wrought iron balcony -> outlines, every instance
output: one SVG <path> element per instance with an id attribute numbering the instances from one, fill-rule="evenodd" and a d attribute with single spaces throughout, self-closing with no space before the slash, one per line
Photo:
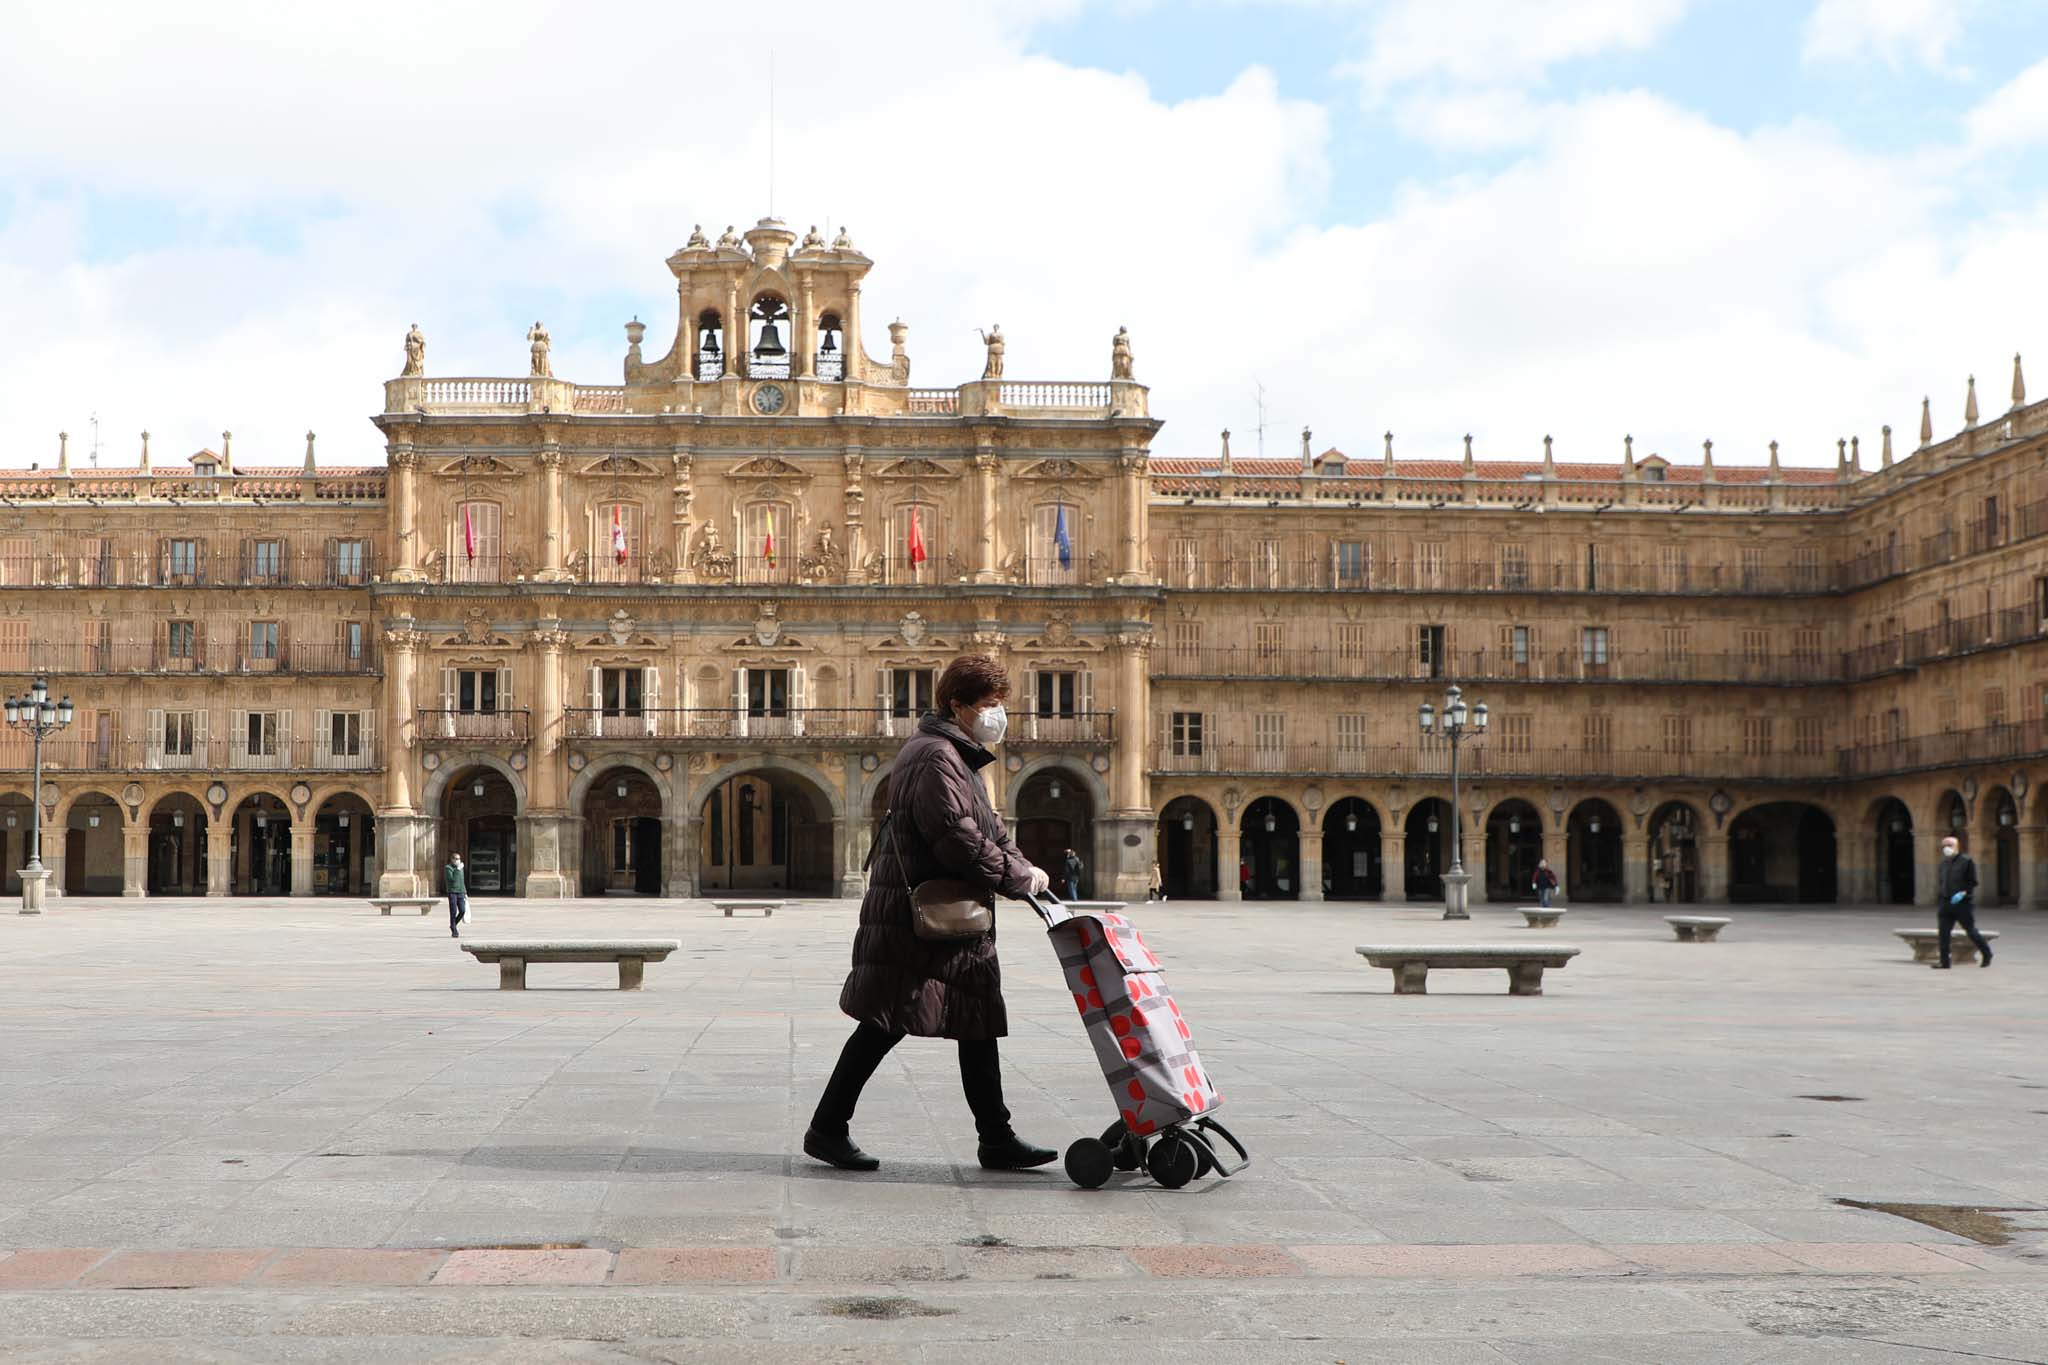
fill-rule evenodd
<path id="1" fill-rule="evenodd" d="M 523 709 L 484 711 L 469 711 L 438 709 L 421 709 L 416 713 L 415 740 L 429 744 L 477 744 L 504 747 L 526 745 L 530 735 L 530 711 Z"/>

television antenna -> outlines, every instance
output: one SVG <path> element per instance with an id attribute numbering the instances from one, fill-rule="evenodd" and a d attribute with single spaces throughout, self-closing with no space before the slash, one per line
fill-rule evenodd
<path id="1" fill-rule="evenodd" d="M 99 431 L 100 422 L 95 412 L 91 418 L 91 422 L 93 430 L 93 440 L 91 449 L 89 453 L 89 461 L 92 468 L 98 468 L 99 452 L 100 448 Z"/>
<path id="2" fill-rule="evenodd" d="M 1262 459 L 1265 455 L 1264 438 L 1267 427 L 1273 424 L 1269 418 L 1265 387 L 1258 378 L 1254 375 L 1255 401 L 1258 420 L 1255 424 L 1255 430 L 1258 454 Z"/>

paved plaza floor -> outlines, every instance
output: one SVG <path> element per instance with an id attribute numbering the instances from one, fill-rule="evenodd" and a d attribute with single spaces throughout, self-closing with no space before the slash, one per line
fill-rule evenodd
<path id="1" fill-rule="evenodd" d="M 1470 1363 L 2048 1361 L 2048 1212 L 2048 1134 L 2048 915 L 1986 912 L 2001 936 L 1995 966 L 1930 972 L 1889 931 L 1929 919 L 1917 910 L 1740 907 L 1720 943 L 1679 944 L 1652 907 L 1576 907 L 1558 930 L 1527 930 L 1508 906 L 1450 925 L 1422 906 L 1173 904 L 1136 908 L 1255 1165 L 1238 1177 L 1167 1192 L 1138 1177 L 1082 1192 L 1059 1172 L 982 1172 L 949 1045 L 911 1040 L 879 1072 L 854 1127 L 883 1171 L 849 1176 L 791 1154 L 849 1024 L 835 1009 L 855 916 L 852 902 L 794 902 L 772 918 L 724 918 L 702 901 L 476 902 L 474 936 L 663 936 L 683 945 L 629 994 L 608 965 L 535 965 L 523 994 L 457 950 L 442 915 L 381 917 L 360 901 L 62 901 L 41 918 L 0 915 L 0 1360 L 869 1361 L 1245 1361 Z M 1002 1050 L 1007 1089 L 1023 1135 L 1059 1147 L 1114 1117 L 1098 1070 L 1036 919 L 1008 905 L 998 914 L 1013 1032 Z M 1503 971 L 1432 972 L 1427 996 L 1397 996 L 1355 943 L 1565 941 L 1585 950 L 1535 998 L 1509 997 Z M 2005 1209 L 2012 1241 L 1998 1246 L 1842 1200 Z"/>

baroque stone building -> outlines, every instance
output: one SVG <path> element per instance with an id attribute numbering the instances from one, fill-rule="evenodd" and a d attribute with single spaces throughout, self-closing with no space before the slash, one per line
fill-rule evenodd
<path id="1" fill-rule="evenodd" d="M 1982 423 L 1971 388 L 1962 432 L 1894 460 L 1888 431 L 1873 471 L 1846 445 L 1833 470 L 1676 463 L 1623 446 L 1618 464 L 1463 458 L 1418 460 L 1303 446 L 1297 459 L 1154 453 L 1157 423 L 1121 333 L 1102 381 L 1010 380 L 995 329 L 983 378 L 944 389 L 911 387 L 907 327 L 892 322 L 886 360 L 862 345 L 863 253 L 767 220 L 672 255 L 678 309 L 669 351 L 650 361 L 631 322 L 621 386 L 554 378 L 545 326 L 533 326 L 524 378 L 433 377 L 416 328 L 377 417 L 388 459 L 375 469 L 292 466 L 238 467 L 230 442 L 167 466 L 76 470 L 61 443 L 55 469 L 0 474 L 0 686 L 43 673 L 80 711 L 46 753 L 45 860 L 71 894 L 430 893 L 458 850 L 478 891 L 550 897 L 766 888 L 853 895 L 892 757 L 952 655 L 987 649 L 1009 662 L 1020 691 L 991 790 L 1029 853 L 1049 866 L 1078 848 L 1091 894 L 1142 898 L 1156 861 L 1171 895 L 1358 900 L 1437 897 L 1456 828 L 1479 894 L 1518 900 L 1546 856 L 1574 899 L 1930 901 L 1937 837 L 1954 830 L 1979 853 L 1991 903 L 2043 899 L 2044 703 L 2039 645 L 2048 629 L 2048 406 L 2025 403 L 2016 362 L 2011 410 Z M 1494 720 L 1463 752 L 1462 810 L 1451 810 L 1447 752 L 1417 733 L 1416 708 L 1455 680 Z M 30 750 L 0 735 L 0 855 L 11 874 L 26 858 Z"/>

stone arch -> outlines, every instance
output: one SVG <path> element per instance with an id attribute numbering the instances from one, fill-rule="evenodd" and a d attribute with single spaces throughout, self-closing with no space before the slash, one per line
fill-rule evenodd
<path id="1" fill-rule="evenodd" d="M 1286 797 L 1264 792 L 1248 800 L 1239 819 L 1241 864 L 1240 885 L 1246 899 L 1296 900 L 1301 896 L 1304 871 L 1300 854 L 1300 833 L 1304 825 L 1302 810 Z"/>
<path id="2" fill-rule="evenodd" d="M 1377 900 L 1384 895 L 1383 836 L 1389 824 L 1385 812 L 1363 794 L 1345 793 L 1330 802 L 1321 813 L 1322 847 L 1321 879 L 1325 900 Z"/>
<path id="3" fill-rule="evenodd" d="M 689 823 L 672 818 L 676 813 L 663 775 L 648 761 L 629 755 L 605 755 L 603 761 L 591 761 L 577 776 L 570 798 L 570 813 L 577 830 L 567 842 L 576 852 L 574 890 L 584 896 L 669 894 L 676 867 L 675 832 Z"/>
<path id="4" fill-rule="evenodd" d="M 647 777 L 661 796 L 665 815 L 676 810 L 676 795 L 671 779 L 673 773 L 662 773 L 649 759 L 630 753 L 606 754 L 587 763 L 582 771 L 574 775 L 567 789 L 566 804 L 571 811 L 579 811 L 583 806 L 591 788 L 600 776 L 619 768 L 632 769 Z"/>
<path id="5" fill-rule="evenodd" d="M 125 885 L 125 833 L 130 823 L 129 812 L 116 793 L 95 786 L 74 790 L 60 790 L 60 800 L 44 826 L 43 862 L 59 874 L 55 885 L 68 895 L 121 895 Z"/>
<path id="6" fill-rule="evenodd" d="M 1818 803 L 1795 800 L 1770 800 L 1751 804 L 1728 822 L 1728 884 L 1730 901 L 1783 901 L 1799 903 L 1832 903 L 1838 890 L 1838 831 L 1833 815 Z"/>
<path id="7" fill-rule="evenodd" d="M 700 780 L 692 783 L 687 800 L 694 806 L 699 806 L 712 791 L 733 777 L 763 770 L 782 773 L 801 778 L 817 789 L 827 802 L 832 820 L 843 820 L 847 815 L 842 794 L 836 781 L 814 765 L 778 754 L 766 753 L 726 763 Z"/>
<path id="8" fill-rule="evenodd" d="M 1898 795 L 1886 794 L 1873 799 L 1866 808 L 1863 823 L 1872 850 L 1871 881 L 1871 898 L 1881 903 L 1910 905 L 1917 899 L 1916 880 L 1918 874 L 1919 851 L 1916 845 L 1919 828 L 1910 805 Z"/>
<path id="9" fill-rule="evenodd" d="M 1087 763 L 1077 757 L 1061 754 L 1046 754 L 1029 760 L 1009 777 L 1006 787 L 1005 809 L 1014 811 L 1018 797 L 1027 783 L 1041 773 L 1056 769 L 1080 779 L 1097 811 L 1107 811 L 1110 807 L 1110 793 L 1106 780 Z"/>
<path id="10" fill-rule="evenodd" d="M 182 785 L 158 792 L 143 814 L 146 829 L 144 890 L 147 895 L 203 895 L 209 888 L 209 833 L 215 818 L 204 798 L 203 787 L 195 789 Z"/>
<path id="11" fill-rule="evenodd" d="M 448 784 L 457 776 L 477 767 L 489 768 L 505 779 L 513 790 L 518 812 L 523 815 L 527 809 L 528 791 L 522 775 L 503 759 L 488 753 L 471 750 L 445 755 L 445 761 L 429 775 L 422 785 L 418 801 L 420 810 L 431 816 L 439 817 Z"/>
<path id="12" fill-rule="evenodd" d="M 1103 817 L 1108 811 L 1106 787 L 1085 763 L 1077 758 L 1055 755 L 1028 762 L 1012 775 L 1007 809 L 1013 836 L 1024 856 L 1048 873 L 1055 890 L 1064 896 L 1095 894 L 1110 883 L 1102 874 L 1116 866 L 1116 851 L 1106 841 L 1112 832 Z M 1071 847 L 1082 863 L 1078 888 L 1069 888 L 1066 850 Z"/>
<path id="13" fill-rule="evenodd" d="M 2003 784 L 1995 784 L 1980 793 L 1977 803 L 1978 821 L 1977 855 L 1980 884 L 1979 898 L 1985 904 L 2003 906 L 2017 904 L 2019 897 L 2019 867 L 2021 852 L 2019 829 L 2020 807 L 2018 802 Z"/>
<path id="14" fill-rule="evenodd" d="M 1960 841 L 1964 852 L 1975 853 L 1969 822 L 1970 806 L 1968 801 L 1956 788 L 1945 788 L 1936 796 L 1932 832 L 1937 841 L 1953 835 Z"/>
<path id="15" fill-rule="evenodd" d="M 1621 901 L 1625 896 L 1624 847 L 1624 819 L 1614 803 L 1602 797 L 1586 797 L 1573 806 L 1566 817 L 1566 868 L 1558 874 L 1573 901 Z"/>
<path id="16" fill-rule="evenodd" d="M 1537 863 L 1544 857 L 1545 822 L 1542 806 L 1533 798 L 1511 793 L 1498 799 L 1486 813 L 1481 826 L 1483 836 L 1482 892 L 1488 901 L 1531 903 Z"/>
<path id="17" fill-rule="evenodd" d="M 123 827 L 130 823 L 128 809 L 115 792 L 107 791 L 97 786 L 87 786 L 75 789 L 58 788 L 59 800 L 52 811 L 49 823 L 46 828 L 66 828 L 71 809 L 80 802 L 89 798 L 102 798 L 113 805 L 120 815 Z M 51 785 L 46 773 L 45 782 L 46 789 Z"/>
<path id="18" fill-rule="evenodd" d="M 275 783 L 262 783 L 231 791 L 222 808 L 229 839 L 229 894 L 289 895 L 296 870 L 293 865 L 298 853 L 291 832 L 302 823 L 287 795 L 274 789 Z M 281 812 L 284 827 L 280 831 L 272 817 Z"/>
<path id="19" fill-rule="evenodd" d="M 1402 894 L 1408 901 L 1441 901 L 1444 896 L 1443 876 L 1450 870 L 1455 813 L 1447 796 L 1428 794 L 1416 798 L 1405 807 L 1402 820 L 1404 856 Z M 1433 830 L 1428 823 L 1433 819 L 1437 822 Z"/>
<path id="20" fill-rule="evenodd" d="M 688 825 L 695 839 L 693 857 L 700 891 L 781 890 L 839 895 L 859 883 L 859 863 L 849 861 L 848 819 L 840 787 L 812 765 L 777 755 L 761 755 L 728 763 L 691 786 Z"/>
<path id="21" fill-rule="evenodd" d="M 1690 903 L 1701 899 L 1701 868 L 1700 855 L 1701 811 L 1690 801 L 1674 797 L 1657 804 L 1648 821 L 1649 892 L 1653 903 Z"/>
<path id="22" fill-rule="evenodd" d="M 1202 796 L 1184 793 L 1169 797 L 1159 809 L 1155 839 L 1162 889 L 1167 898 L 1215 899 L 1219 889 L 1220 819 L 1213 805 Z"/>

